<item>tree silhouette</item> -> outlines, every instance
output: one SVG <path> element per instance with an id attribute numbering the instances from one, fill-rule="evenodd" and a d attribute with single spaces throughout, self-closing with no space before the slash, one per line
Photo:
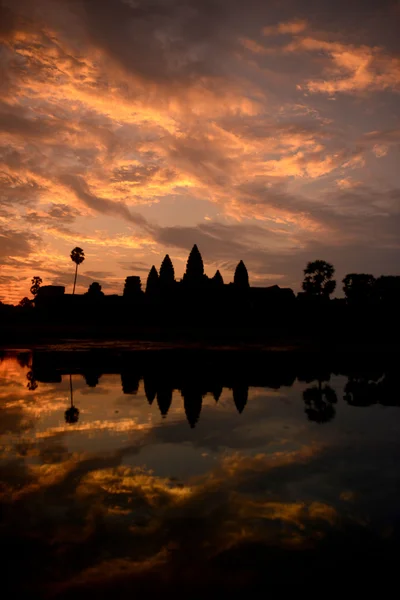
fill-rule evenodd
<path id="1" fill-rule="evenodd" d="M 185 280 L 192 282 L 201 282 L 204 277 L 204 266 L 202 257 L 198 248 L 195 243 L 190 253 L 187 261 L 186 270 L 184 277 Z"/>
<path id="2" fill-rule="evenodd" d="M 314 296 L 327 297 L 335 291 L 336 281 L 332 279 L 335 271 L 334 266 L 324 260 L 317 260 L 312 262 L 309 262 L 304 270 L 305 277 L 302 286 L 303 290 L 308 294 Z"/>
<path id="3" fill-rule="evenodd" d="M 153 295 L 157 294 L 157 293 L 159 289 L 159 276 L 156 267 L 153 265 L 150 270 L 147 278 L 146 287 L 146 294 Z"/>
<path id="4" fill-rule="evenodd" d="M 353 406 L 364 407 L 370 406 L 377 403 L 379 399 L 379 385 L 374 381 L 370 381 L 366 378 L 356 377 L 349 377 L 344 389 L 344 398 L 347 403 Z"/>
<path id="5" fill-rule="evenodd" d="M 320 379 L 317 387 L 315 386 L 308 388 L 303 392 L 303 399 L 306 405 L 305 411 L 309 420 L 320 424 L 325 423 L 333 419 L 335 415 L 335 410 L 333 406 L 337 401 L 337 397 L 335 391 L 328 385 L 323 386 Z"/>
<path id="6" fill-rule="evenodd" d="M 73 290 L 73 295 L 75 294 L 75 290 L 77 277 L 78 267 L 85 259 L 84 252 L 81 248 L 77 247 L 75 247 L 71 252 L 71 256 L 70 254 L 71 259 L 75 264 L 76 265 L 74 281 Z"/>
<path id="7" fill-rule="evenodd" d="M 65 412 L 65 421 L 69 424 L 73 424 L 79 421 L 79 409 L 73 405 L 73 399 L 72 374 L 71 376 L 71 373 L 69 377 L 70 379 L 70 406 Z"/>
<path id="8" fill-rule="evenodd" d="M 42 281 L 41 277 L 37 276 L 34 276 L 31 281 L 32 286 L 31 284 L 30 293 L 34 296 L 36 296 L 43 281 Z"/>
<path id="9" fill-rule="evenodd" d="M 234 277 L 234 285 L 242 289 L 246 289 L 249 288 L 249 281 L 248 272 L 246 267 L 243 261 L 241 260 L 238 264 L 235 270 Z"/>
<path id="10" fill-rule="evenodd" d="M 400 276 L 380 276 L 376 281 L 376 292 L 379 299 L 385 303 L 396 304 L 400 301 Z"/>
<path id="11" fill-rule="evenodd" d="M 224 284 L 224 282 L 221 274 L 219 270 L 217 270 L 215 274 L 212 278 L 212 280 L 211 280 L 215 287 L 222 287 Z"/>
<path id="12" fill-rule="evenodd" d="M 162 286 L 172 286 L 175 281 L 175 274 L 173 265 L 168 253 L 164 258 L 161 264 L 159 276 L 159 281 Z"/>
<path id="13" fill-rule="evenodd" d="M 32 308 L 32 302 L 29 298 L 26 297 L 22 298 L 18 305 L 23 308 Z"/>
<path id="14" fill-rule="evenodd" d="M 102 291 L 102 286 L 97 282 L 92 282 L 89 286 L 87 293 L 90 297 L 96 298 L 105 296 L 104 295 Z"/>
<path id="15" fill-rule="evenodd" d="M 370 274 L 364 274 L 350 273 L 352 274 L 347 274 L 343 280 L 343 290 L 348 301 L 348 302 L 357 304 L 371 300 L 374 294 L 376 281 L 374 276 Z"/>

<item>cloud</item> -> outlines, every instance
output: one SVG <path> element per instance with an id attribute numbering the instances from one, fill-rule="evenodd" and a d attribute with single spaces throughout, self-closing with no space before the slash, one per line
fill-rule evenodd
<path id="1" fill-rule="evenodd" d="M 6 40 L 11 37 L 17 25 L 15 15 L 9 7 L 4 5 L 3 2 L 0 2 L 0 39 Z"/>
<path id="2" fill-rule="evenodd" d="M 13 207 L 17 204 L 24 205 L 28 205 L 36 202 L 42 190 L 41 186 L 32 178 L 26 177 L 20 177 L 3 172 L 0 175 L 0 202 L 3 206 L 5 205 Z"/>
<path id="3" fill-rule="evenodd" d="M 313 79 L 306 82 L 303 87 L 313 93 L 317 92 L 330 94 L 341 93 L 355 93 L 367 91 L 382 91 L 389 89 L 400 91 L 400 58 L 385 54 L 380 48 L 365 46 L 359 46 L 327 41 L 311 37 L 300 37 L 289 44 L 285 47 L 284 52 L 295 52 L 323 53 L 328 59 L 321 79 Z"/>
<path id="4" fill-rule="evenodd" d="M 125 261 L 121 261 L 119 264 L 124 271 L 135 272 L 139 272 L 148 273 L 151 267 L 147 262 L 141 261 L 129 262 Z"/>
<path id="5" fill-rule="evenodd" d="M 146 4 L 127 1 L 39 0 L 34 5 L 24 0 L 4 0 L 3 46 L 0 56 L 2 95 L 0 106 L 1 143 L 0 224 L 18 222 L 18 229 L 44 236 L 46 248 L 19 264 L 19 283 L 11 279 L 13 259 L 8 259 L 10 283 L 6 293 L 25 295 L 20 278 L 28 281 L 31 268 L 38 269 L 46 254 L 67 265 L 70 245 L 79 240 L 89 252 L 91 271 L 115 272 L 116 287 L 126 274 L 126 266 L 145 270 L 175 246 L 178 277 L 190 245 L 199 240 L 212 267 L 220 261 L 227 265 L 246 255 L 251 262 L 255 281 L 293 281 L 294 267 L 284 280 L 282 270 L 271 271 L 270 255 L 282 255 L 284 267 L 294 251 L 324 242 L 327 248 L 343 244 L 359 247 L 373 235 L 382 258 L 384 245 L 395 245 L 392 223 L 397 224 L 396 200 L 387 200 L 400 186 L 393 161 L 398 144 L 397 113 L 398 40 L 393 30 L 395 10 L 389 1 L 362 11 L 359 0 L 354 13 L 340 0 L 338 10 L 315 3 L 306 6 L 292 0 L 267 6 L 260 0 L 249 0 L 245 7 L 240 0 L 198 3 L 193 0 L 158 0 Z M 344 196 L 345 191 L 359 194 Z"/>
<path id="6" fill-rule="evenodd" d="M 262 31 L 263 35 L 267 36 L 274 35 L 288 34 L 295 35 L 304 32 L 308 27 L 307 21 L 303 20 L 292 20 L 294 21 L 284 22 L 278 23 L 277 25 L 264 27 Z"/>
<path id="7" fill-rule="evenodd" d="M 0 225 L 0 258 L 1 264 L 6 264 L 11 259 L 17 257 L 25 257 L 33 252 L 34 244 L 39 242 L 40 238 L 36 235 L 28 232 L 14 230 Z"/>
<path id="8" fill-rule="evenodd" d="M 91 209 L 98 212 L 114 216 L 119 216 L 134 224 L 149 230 L 150 226 L 144 217 L 138 213 L 132 212 L 123 202 L 113 201 L 106 198 L 101 198 L 92 194 L 89 190 L 85 181 L 80 176 L 66 175 L 60 176 L 60 181 L 71 188 L 79 199 L 87 206 Z"/>

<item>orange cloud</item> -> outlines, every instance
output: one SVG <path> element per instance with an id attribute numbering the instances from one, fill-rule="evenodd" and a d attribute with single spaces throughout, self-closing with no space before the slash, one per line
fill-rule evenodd
<path id="1" fill-rule="evenodd" d="M 389 55 L 385 54 L 381 48 L 365 46 L 357 46 L 335 42 L 329 42 L 311 37 L 297 38 L 285 47 L 284 52 L 294 52 L 305 51 L 313 53 L 324 52 L 331 62 L 326 66 L 323 78 L 310 80 L 300 87 L 314 93 L 318 92 L 331 94 L 340 93 L 353 93 L 365 91 L 380 91 L 388 89 L 398 90 L 400 86 L 400 59 Z"/>
<path id="2" fill-rule="evenodd" d="M 264 27 L 262 31 L 265 36 L 268 36 L 280 34 L 288 34 L 295 35 L 303 32 L 308 26 L 307 21 L 303 20 L 293 20 L 291 21 L 278 23 L 277 25 L 270 26 Z"/>

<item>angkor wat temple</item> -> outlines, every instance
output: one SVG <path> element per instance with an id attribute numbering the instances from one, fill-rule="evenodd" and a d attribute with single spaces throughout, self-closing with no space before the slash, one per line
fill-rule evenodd
<path id="1" fill-rule="evenodd" d="M 211 278 L 205 274 L 203 260 L 197 246 L 194 245 L 189 255 L 185 273 L 180 281 L 176 280 L 174 267 L 168 253 L 164 258 L 158 271 L 154 265 L 149 271 L 144 291 L 140 276 L 133 275 L 126 278 L 122 295 L 107 295 L 103 293 L 99 283 L 93 282 L 85 294 L 66 294 L 64 286 L 41 286 L 35 300 L 35 306 L 40 309 L 56 309 L 64 311 L 74 309 L 79 312 L 88 308 L 92 310 L 100 307 L 106 312 L 141 310 L 142 314 L 166 309 L 177 316 L 187 312 L 195 305 L 198 311 L 217 314 L 239 305 L 255 309 L 266 304 L 286 304 L 295 300 L 295 293 L 290 288 L 281 288 L 276 285 L 269 287 L 250 287 L 248 273 L 244 262 L 240 261 L 235 270 L 233 282 L 225 284 L 219 269 Z"/>

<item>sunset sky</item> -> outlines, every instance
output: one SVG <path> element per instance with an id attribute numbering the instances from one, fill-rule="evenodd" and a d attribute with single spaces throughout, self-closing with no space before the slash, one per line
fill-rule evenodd
<path id="1" fill-rule="evenodd" d="M 29 293 L 31 276 L 40 275 L 46 284 L 65 285 L 71 293 L 74 271 L 69 255 L 72 248 L 80 245 L 87 254 L 78 278 L 78 292 L 84 292 L 92 280 L 100 281 L 105 292 L 121 293 L 125 276 L 136 274 L 145 282 L 149 268 L 169 252 L 178 278 L 183 274 L 189 249 L 197 242 L 210 276 L 219 268 L 226 282 L 231 281 L 236 264 L 243 258 L 253 285 L 282 285 L 299 291 L 305 262 L 320 258 L 334 263 L 338 282 L 350 271 L 400 275 L 400 2 L 392 0 L 335 0 L 47 0 L 0 0 L 0 301 L 16 303 Z"/>

